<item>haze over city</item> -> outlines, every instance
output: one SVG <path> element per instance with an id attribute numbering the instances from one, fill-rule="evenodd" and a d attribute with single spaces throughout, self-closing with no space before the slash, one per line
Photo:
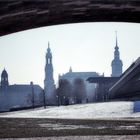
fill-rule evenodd
<path id="1" fill-rule="evenodd" d="M 0 72 L 5 68 L 9 75 L 9 80 L 10 84 L 29 84 L 31 80 L 36 84 L 38 84 L 44 87 L 43 83 L 45 75 L 45 56 L 47 51 L 48 43 L 49 42 L 53 57 L 54 78 L 57 83 L 58 74 L 62 74 L 68 72 L 70 65 L 73 71 L 94 71 L 107 76 L 111 76 L 111 63 L 113 56 L 116 38 L 115 31 L 117 31 L 119 51 L 120 51 L 120 57 L 123 62 L 123 71 L 127 69 L 131 63 L 139 57 L 140 47 L 140 42 L 139 38 L 140 34 L 140 24 L 128 23 L 82 23 L 80 24 L 71 24 L 52 26 L 34 29 L 26 31 L 16 33 L 0 37 Z"/>

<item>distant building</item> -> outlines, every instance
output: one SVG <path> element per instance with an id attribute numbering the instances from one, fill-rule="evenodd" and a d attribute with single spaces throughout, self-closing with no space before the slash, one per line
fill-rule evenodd
<path id="1" fill-rule="evenodd" d="M 62 80 L 67 80 L 72 84 L 74 84 L 74 81 L 77 79 L 82 79 L 84 82 L 86 90 L 86 98 L 84 102 L 93 102 L 95 97 L 94 98 L 95 94 L 94 93 L 95 89 L 95 85 L 89 83 L 87 80 L 89 77 L 99 77 L 99 74 L 95 72 L 73 72 L 71 67 L 70 66 L 69 72 L 65 73 L 67 74 L 59 75 L 59 81 Z"/>
<path id="2" fill-rule="evenodd" d="M 53 76 L 53 70 L 52 59 L 52 55 L 51 50 L 48 42 L 48 47 L 46 55 L 46 59 L 45 72 L 44 88 L 45 94 L 45 100 L 47 105 L 55 105 L 55 98 L 56 100 L 55 91 L 55 86 Z"/>
<path id="3" fill-rule="evenodd" d="M 8 74 L 6 70 L 4 69 L 2 72 L 1 77 L 0 94 L 0 112 L 3 111 L 8 111 L 15 108 L 33 107 L 43 105 L 43 95 L 42 88 L 38 85 L 33 85 L 33 83 L 32 83 L 28 85 L 9 85 L 8 76 Z"/>
<path id="4" fill-rule="evenodd" d="M 108 101 L 109 99 L 109 94 L 108 96 L 109 89 L 113 84 L 119 80 L 119 77 L 89 77 L 87 80 L 91 83 L 95 84 L 95 83 L 97 84 L 96 88 L 96 92 L 95 93 L 96 97 L 95 101 L 99 102 Z"/>
<path id="5" fill-rule="evenodd" d="M 119 80 L 119 77 L 122 73 L 122 68 L 123 64 L 121 58 L 120 60 L 120 55 L 119 50 L 117 38 L 117 32 L 116 35 L 116 44 L 114 54 L 114 58 L 111 64 L 112 70 L 112 72 L 111 77 L 89 77 L 88 79 L 89 83 L 93 83 L 94 85 L 96 82 L 97 87 L 96 85 L 95 96 L 96 94 L 95 100 L 100 102 L 104 101 L 108 101 L 109 95 L 108 96 L 109 89 L 113 84 Z"/>
<path id="6" fill-rule="evenodd" d="M 116 36 L 116 44 L 114 54 L 114 58 L 111 64 L 112 69 L 112 73 L 111 76 L 114 77 L 119 77 L 122 73 L 122 68 L 123 64 L 121 59 L 120 61 L 120 56 L 118 44 L 117 39 L 117 33 Z"/>

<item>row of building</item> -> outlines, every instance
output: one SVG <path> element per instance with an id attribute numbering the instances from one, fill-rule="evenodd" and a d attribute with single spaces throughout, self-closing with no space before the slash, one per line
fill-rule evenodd
<path id="1" fill-rule="evenodd" d="M 72 86 L 73 88 L 75 79 L 81 79 L 83 80 L 85 85 L 86 95 L 85 101 L 91 102 L 100 101 L 106 101 L 108 97 L 107 92 L 107 91 L 109 88 L 111 86 L 117 81 L 119 77 L 122 73 L 122 69 L 123 65 L 122 61 L 120 58 L 120 54 L 118 45 L 117 34 L 116 35 L 116 41 L 114 53 L 114 58 L 111 63 L 112 72 L 111 77 L 104 77 L 104 75 L 99 75 L 99 73 L 95 72 L 73 72 L 71 66 L 68 72 L 62 75 L 59 75 L 59 84 L 63 79 L 63 81 L 65 80 L 69 81 Z M 48 47 L 46 57 L 45 77 L 44 85 L 45 87 L 46 99 L 48 99 L 48 101 L 47 101 L 49 104 L 53 104 L 55 96 L 60 96 L 62 95 L 57 95 L 55 94 L 57 93 L 53 92 L 55 87 L 54 86 L 53 72 L 52 55 L 49 45 Z M 92 81 L 94 78 L 94 82 L 89 80 L 88 79 L 88 78 L 92 78 Z"/>
<path id="2" fill-rule="evenodd" d="M 5 69 L 2 71 L 1 78 L 0 95 L 0 111 L 9 111 L 10 109 L 19 108 L 27 108 L 33 106 L 38 106 L 43 105 L 43 95 L 42 88 L 38 85 L 34 85 L 32 81 L 30 84 L 22 85 L 18 84 L 20 85 L 15 84 L 13 85 L 9 85 L 8 76 L 8 74 L 6 70 Z"/>
<path id="3" fill-rule="evenodd" d="M 59 98 L 57 92 L 54 81 L 53 74 L 52 51 L 51 53 L 50 45 L 48 43 L 48 47 L 46 55 L 45 76 L 44 85 L 44 89 L 43 89 L 38 85 L 34 85 L 32 81 L 30 84 L 24 85 L 9 85 L 8 76 L 8 72 L 4 69 L 1 75 L 0 96 L 0 111 L 7 111 L 14 108 L 18 108 L 36 106 L 40 106 L 44 104 L 44 103 L 48 105 L 54 105 L 59 104 Z M 71 66 L 69 70 L 69 71 L 63 75 L 59 75 L 59 81 L 66 80 L 73 84 L 75 79 L 82 79 L 84 82 L 86 93 L 85 101 L 92 102 L 97 101 L 99 97 L 98 93 L 99 94 L 101 95 L 100 100 L 102 100 L 103 95 L 102 95 L 96 91 L 97 87 L 99 88 L 99 82 L 90 83 L 90 82 L 86 80 L 90 77 L 101 78 L 103 79 L 104 75 L 100 75 L 96 72 L 73 72 Z M 117 35 L 116 38 L 116 42 L 114 54 L 114 58 L 111 64 L 112 70 L 112 71 L 111 77 L 119 77 L 122 73 L 122 67 L 123 65 L 121 59 L 120 61 L 120 56 L 117 38 Z"/>

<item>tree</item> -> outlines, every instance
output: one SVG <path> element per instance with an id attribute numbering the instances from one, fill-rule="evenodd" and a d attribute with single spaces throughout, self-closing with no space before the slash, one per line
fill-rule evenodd
<path id="1" fill-rule="evenodd" d="M 84 82 L 84 80 L 80 78 L 78 78 L 74 80 L 74 86 L 73 93 L 75 97 L 76 101 L 76 103 L 82 103 L 82 101 L 86 99 L 86 90 Z"/>
<path id="2" fill-rule="evenodd" d="M 61 103 L 59 104 L 67 105 L 65 104 L 69 104 L 69 97 L 70 97 L 72 92 L 72 88 L 70 82 L 66 79 L 62 79 L 60 80 L 59 81 L 59 86 L 57 90 L 58 103 L 59 102 Z"/>

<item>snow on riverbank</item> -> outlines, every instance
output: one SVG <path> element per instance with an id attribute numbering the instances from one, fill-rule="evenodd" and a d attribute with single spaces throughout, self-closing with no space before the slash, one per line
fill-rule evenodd
<path id="1" fill-rule="evenodd" d="M 45 109 L 41 108 L 43 109 L 24 111 L 10 112 L 8 113 L 0 114 L 0 117 L 25 118 L 59 118 L 84 119 L 105 118 L 124 117 L 140 117 L 140 113 L 133 113 L 133 102 L 108 102 L 104 103 L 95 103 L 89 104 L 73 105 L 65 106 L 53 107 L 49 107 Z"/>

